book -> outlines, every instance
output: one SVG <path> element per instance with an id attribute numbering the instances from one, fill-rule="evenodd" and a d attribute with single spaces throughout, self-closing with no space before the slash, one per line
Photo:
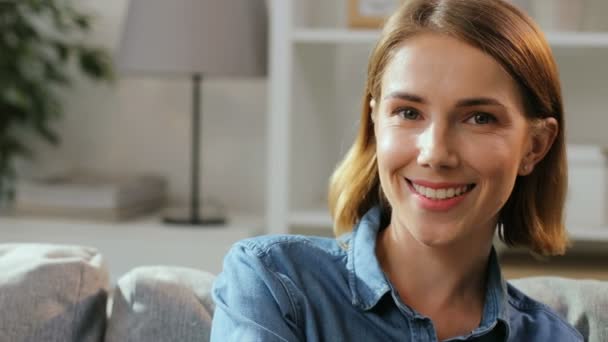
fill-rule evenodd
<path id="1" fill-rule="evenodd" d="M 38 213 L 43 215 L 60 216 L 64 215 L 69 216 L 100 218 L 104 217 L 111 220 L 116 220 L 159 209 L 165 204 L 167 195 L 167 185 L 164 178 L 151 175 L 118 175 L 102 174 L 85 171 L 72 171 L 66 173 L 18 182 L 16 191 L 15 212 L 21 214 L 34 215 Z"/>

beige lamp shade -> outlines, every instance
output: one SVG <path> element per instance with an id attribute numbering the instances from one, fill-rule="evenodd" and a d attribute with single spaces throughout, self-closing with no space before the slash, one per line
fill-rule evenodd
<path id="1" fill-rule="evenodd" d="M 184 75 L 202 74 L 206 76 L 257 76 L 266 74 L 267 38 L 267 12 L 264 0 L 130 0 L 123 33 L 116 60 L 119 71 L 130 74 L 171 74 Z"/>

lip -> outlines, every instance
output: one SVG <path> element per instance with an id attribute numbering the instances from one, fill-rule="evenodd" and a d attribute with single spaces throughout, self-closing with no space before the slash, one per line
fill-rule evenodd
<path id="1" fill-rule="evenodd" d="M 465 186 L 469 186 L 474 183 L 459 183 L 437 182 L 432 182 L 423 180 L 419 180 L 406 178 L 406 180 L 412 183 L 426 187 L 434 189 L 453 188 L 455 188 Z"/>
<path id="2" fill-rule="evenodd" d="M 438 212 L 446 212 L 457 206 L 465 200 L 472 191 L 472 189 L 458 196 L 447 199 L 437 199 L 437 200 L 428 198 L 418 193 L 413 186 L 412 181 L 416 184 L 435 189 L 464 186 L 470 186 L 472 183 L 437 183 L 417 180 L 415 181 L 405 178 L 404 178 L 408 187 L 414 196 L 418 205 L 423 209 Z"/>

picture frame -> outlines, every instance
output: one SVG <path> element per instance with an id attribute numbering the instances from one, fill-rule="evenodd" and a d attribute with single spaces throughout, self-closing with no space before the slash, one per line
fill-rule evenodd
<path id="1" fill-rule="evenodd" d="M 348 26 L 352 28 L 369 29 L 376 29 L 381 28 L 386 18 L 396 10 L 401 2 L 401 0 L 348 0 L 347 2 Z"/>

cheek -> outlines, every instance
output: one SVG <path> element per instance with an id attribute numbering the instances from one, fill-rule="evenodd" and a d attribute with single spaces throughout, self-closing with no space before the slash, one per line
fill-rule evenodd
<path id="1" fill-rule="evenodd" d="M 516 159 L 511 155 L 502 155 L 495 151 L 492 156 L 484 159 L 478 164 L 478 168 L 487 178 L 496 180 L 499 183 L 509 183 L 513 181 L 517 174 L 517 166 Z"/>
<path id="2" fill-rule="evenodd" d="M 459 147 L 463 157 L 470 166 L 475 169 L 483 175 L 494 176 L 502 178 L 512 173 L 515 175 L 519 167 L 519 163 L 523 153 L 523 148 L 525 144 L 525 136 L 521 134 L 520 129 L 513 128 L 509 130 L 505 130 L 493 133 L 475 134 L 461 134 L 459 141 L 454 141 L 454 145 Z"/>
<path id="3" fill-rule="evenodd" d="M 411 135 L 397 129 L 389 127 L 385 127 L 377 130 L 377 134 L 376 138 L 377 144 L 377 155 L 380 172 L 389 172 L 402 167 L 409 161 L 414 152 L 414 146 Z"/>
<path id="4" fill-rule="evenodd" d="M 471 157 L 467 158 L 473 165 L 472 166 L 480 173 L 489 178 L 501 179 L 514 177 L 516 173 L 519 164 L 518 161 L 519 152 L 500 143 L 496 144 L 492 144 L 490 141 L 485 143 L 481 143 L 470 146 L 468 155 Z"/>
<path id="5" fill-rule="evenodd" d="M 482 188 L 486 193 L 485 199 L 489 200 L 486 204 L 491 206 L 502 207 L 510 195 L 516 178 L 519 165 L 520 152 L 511 145 L 506 143 L 492 143 L 488 141 L 486 144 L 478 144 L 476 148 L 470 151 L 477 155 L 468 159 L 471 165 L 481 177 L 481 180 L 487 185 Z M 470 152 L 469 156 L 473 155 Z"/>

